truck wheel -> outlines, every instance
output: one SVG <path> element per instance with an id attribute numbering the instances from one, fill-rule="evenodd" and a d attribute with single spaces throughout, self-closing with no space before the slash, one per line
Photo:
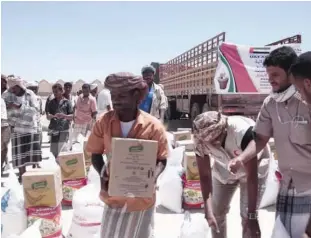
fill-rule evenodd
<path id="1" fill-rule="evenodd" d="M 209 107 L 208 103 L 206 103 L 203 105 L 202 112 L 203 113 L 209 111 Z"/>
<path id="2" fill-rule="evenodd" d="M 192 121 L 201 113 L 199 104 L 197 103 L 193 103 L 192 107 L 191 108 L 191 119 Z"/>

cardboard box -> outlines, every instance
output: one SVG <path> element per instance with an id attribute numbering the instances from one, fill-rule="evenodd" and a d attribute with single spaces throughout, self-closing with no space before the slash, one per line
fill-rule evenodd
<path id="1" fill-rule="evenodd" d="M 153 197 L 155 186 L 155 171 L 158 147 L 158 142 L 156 141 L 119 138 L 113 138 L 112 143 L 112 154 L 110 162 L 110 175 L 108 193 L 110 196 L 133 197 L 142 197 L 149 198 Z"/>
<path id="2" fill-rule="evenodd" d="M 187 131 L 179 131 L 177 132 L 173 132 L 174 140 L 174 144 L 176 147 L 176 142 L 178 141 L 187 140 L 191 140 L 191 132 Z"/>
<path id="3" fill-rule="evenodd" d="M 62 193 L 62 188 L 61 173 L 60 169 L 55 169 L 50 171 L 46 170 L 37 170 L 29 171 L 23 174 L 22 178 L 23 190 L 24 190 L 25 206 L 27 208 L 31 207 L 46 206 L 58 206 L 63 198 Z"/>
<path id="4" fill-rule="evenodd" d="M 199 180 L 199 173 L 196 158 L 196 154 L 193 152 L 184 152 L 184 157 L 183 159 L 184 163 L 184 167 L 186 171 L 186 179 L 189 180 Z"/>
<path id="5" fill-rule="evenodd" d="M 187 131 L 192 132 L 192 128 L 177 128 L 178 133 L 180 131 Z"/>
<path id="6" fill-rule="evenodd" d="M 85 163 L 84 154 L 81 150 L 81 152 L 61 152 L 58 157 L 58 161 L 61 168 L 62 180 L 70 180 L 74 179 L 85 178 L 86 176 L 86 168 Z"/>
<path id="7" fill-rule="evenodd" d="M 194 149 L 194 144 L 193 140 L 185 140 L 183 141 L 177 141 L 176 143 L 176 147 L 185 146 L 185 151 L 194 151 L 195 147 Z"/>

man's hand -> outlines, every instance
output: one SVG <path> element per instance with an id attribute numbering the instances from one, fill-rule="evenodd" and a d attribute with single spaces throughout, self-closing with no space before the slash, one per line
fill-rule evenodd
<path id="1" fill-rule="evenodd" d="M 210 213 L 207 215 L 205 215 L 205 218 L 209 226 L 209 228 L 210 226 L 212 230 L 216 231 L 216 233 L 219 233 L 220 232 L 219 229 L 216 219 L 214 215 L 215 214 Z"/>
<path id="2" fill-rule="evenodd" d="M 261 233 L 259 224 L 257 219 L 248 219 L 246 222 L 245 226 L 243 228 L 243 237 L 248 238 L 261 238 Z"/>
<path id="3" fill-rule="evenodd" d="M 100 178 L 101 182 L 101 189 L 106 192 L 108 192 L 109 182 L 109 177 L 106 172 L 105 172 L 103 177 Z"/>
<path id="4" fill-rule="evenodd" d="M 57 113 L 56 112 L 55 117 L 61 119 L 65 119 L 66 117 L 66 115 L 62 113 Z"/>
<path id="5" fill-rule="evenodd" d="M 20 105 L 18 105 L 13 103 L 9 103 L 7 106 L 8 109 L 18 109 L 22 106 Z"/>
<path id="6" fill-rule="evenodd" d="M 53 118 L 55 118 L 55 115 L 49 114 L 47 114 L 47 119 L 50 120 Z"/>
<path id="7" fill-rule="evenodd" d="M 101 189 L 106 192 L 108 192 L 109 180 L 109 171 L 108 166 L 106 167 L 105 165 L 104 171 L 100 178 L 101 182 Z"/>
<path id="8" fill-rule="evenodd" d="M 229 161 L 228 168 L 228 169 L 232 174 L 236 174 L 240 168 L 241 170 L 242 166 L 243 168 L 244 166 L 243 162 L 242 162 L 240 157 L 237 157 Z"/>

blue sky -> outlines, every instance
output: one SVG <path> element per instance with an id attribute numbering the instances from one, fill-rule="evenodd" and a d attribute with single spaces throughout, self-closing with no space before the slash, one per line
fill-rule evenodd
<path id="1" fill-rule="evenodd" d="M 301 32 L 303 40 L 302 50 L 311 50 L 311 16 L 310 12 L 311 2 L 2 2 L 1 31 L 1 72 L 7 74 L 13 73 L 21 76 L 26 80 L 35 80 L 46 79 L 50 81 L 61 79 L 65 81 L 83 79 L 87 81 L 92 81 L 96 79 L 104 79 L 109 73 L 121 71 L 129 71 L 139 74 L 142 66 L 153 62 L 165 62 L 196 45 L 223 31 L 227 32 L 226 41 L 240 44 L 263 45 Z"/>

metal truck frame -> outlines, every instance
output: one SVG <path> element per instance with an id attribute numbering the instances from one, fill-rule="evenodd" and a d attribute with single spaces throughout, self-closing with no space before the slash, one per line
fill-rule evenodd
<path id="1" fill-rule="evenodd" d="M 214 92 L 213 80 L 218 63 L 218 48 L 221 43 L 225 41 L 226 33 L 223 32 L 198 45 L 169 61 L 165 64 L 151 63 L 156 69 L 155 82 L 160 83 L 164 86 L 164 90 L 169 102 L 169 106 L 165 117 L 170 120 L 177 119 L 184 117 L 193 119 L 198 115 L 203 112 L 211 110 L 220 110 L 227 115 L 242 115 L 253 118 L 256 118 L 263 101 L 267 94 L 225 94 L 221 95 Z M 301 35 L 296 35 L 269 44 L 266 46 L 292 43 L 301 43 Z"/>

